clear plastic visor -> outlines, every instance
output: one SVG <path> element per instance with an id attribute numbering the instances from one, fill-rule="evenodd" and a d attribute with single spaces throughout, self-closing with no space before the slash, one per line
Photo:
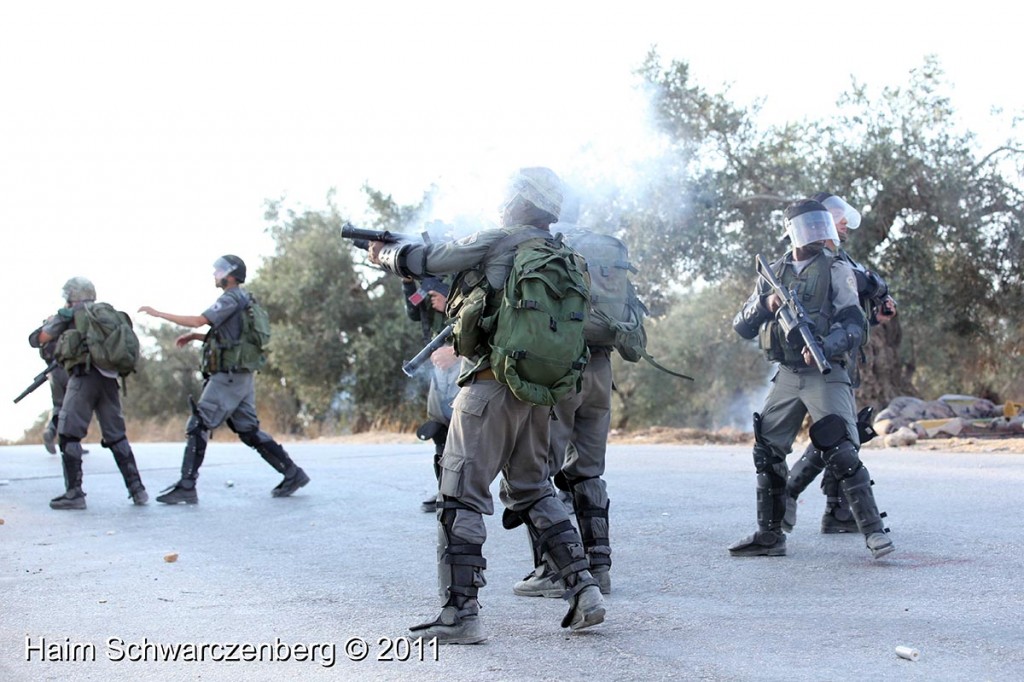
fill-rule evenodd
<path id="1" fill-rule="evenodd" d="M 847 229 L 857 229 L 861 221 L 861 214 L 854 208 L 838 196 L 832 195 L 825 199 L 822 203 L 828 209 L 832 216 L 835 223 L 839 223 L 844 217 L 847 221 Z"/>
<path id="2" fill-rule="evenodd" d="M 216 280 L 222 280 L 233 272 L 237 266 L 231 263 L 222 257 L 217 259 L 213 265 L 213 274 Z"/>
<path id="3" fill-rule="evenodd" d="M 790 220 L 788 231 L 794 247 L 800 247 L 819 241 L 831 240 L 838 244 L 840 240 L 831 214 L 826 211 L 811 211 L 798 215 Z"/>

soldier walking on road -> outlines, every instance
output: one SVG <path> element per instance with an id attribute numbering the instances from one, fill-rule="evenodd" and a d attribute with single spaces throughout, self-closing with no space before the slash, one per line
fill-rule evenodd
<path id="1" fill-rule="evenodd" d="M 309 482 L 309 476 L 294 463 L 281 445 L 261 429 L 255 406 L 255 372 L 265 364 L 264 345 L 269 338 L 269 325 L 252 296 L 239 285 L 246 280 L 246 266 L 240 257 L 225 254 L 214 263 L 214 284 L 224 291 L 214 304 L 200 315 L 183 315 L 161 312 L 149 306 L 140 306 L 139 311 L 189 328 L 210 326 L 206 334 L 192 332 L 181 335 L 175 342 L 179 347 L 196 340 L 202 341 L 202 372 L 206 381 L 201 397 L 186 425 L 187 439 L 179 481 L 158 496 L 157 501 L 168 504 L 197 504 L 196 483 L 211 431 L 226 422 L 243 443 L 256 450 L 284 478 L 270 493 L 275 497 L 287 497 Z"/>

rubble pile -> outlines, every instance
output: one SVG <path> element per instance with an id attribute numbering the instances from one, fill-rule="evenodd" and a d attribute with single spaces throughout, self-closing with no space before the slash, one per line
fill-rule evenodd
<path id="1" fill-rule="evenodd" d="M 997 405 L 987 399 L 963 395 L 947 395 L 931 401 L 907 396 L 897 397 L 876 416 L 873 425 L 878 434 L 886 437 L 886 445 L 893 446 L 911 445 L 919 439 L 961 437 L 1007 437 L 1024 435 L 1024 404 L 1013 402 Z"/>

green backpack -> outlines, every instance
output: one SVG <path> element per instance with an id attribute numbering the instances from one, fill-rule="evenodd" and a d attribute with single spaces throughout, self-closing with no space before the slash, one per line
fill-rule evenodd
<path id="1" fill-rule="evenodd" d="M 553 406 L 567 393 L 579 389 L 582 373 L 590 357 L 584 334 L 589 306 L 589 289 L 583 259 L 562 242 L 561 235 L 552 236 L 544 231 L 531 229 L 514 233 L 498 244 L 498 250 L 514 247 L 515 253 L 511 271 L 502 291 L 490 343 L 490 363 L 496 379 L 507 386 L 518 399 L 534 405 Z"/>
<path id="2" fill-rule="evenodd" d="M 689 376 L 667 369 L 656 361 L 646 350 L 647 336 L 643 321 L 650 313 L 637 294 L 628 274 L 638 272 L 630 263 L 627 245 L 614 236 L 583 229 L 574 229 L 566 232 L 565 242 L 585 258 L 590 279 L 591 303 L 590 317 L 585 332 L 587 343 L 592 346 L 609 346 L 614 348 L 625 361 L 634 362 L 644 359 L 655 367 L 671 375 L 691 380 Z"/>
<path id="3" fill-rule="evenodd" d="M 140 344 L 131 320 L 125 312 L 116 310 L 108 303 L 87 303 L 73 312 L 74 325 L 68 329 L 58 338 L 55 355 L 67 369 L 83 363 L 116 373 L 122 377 L 134 372 L 140 355 Z"/>

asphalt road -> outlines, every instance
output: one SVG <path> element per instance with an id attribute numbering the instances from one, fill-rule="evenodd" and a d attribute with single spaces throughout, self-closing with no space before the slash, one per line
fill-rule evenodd
<path id="1" fill-rule="evenodd" d="M 487 581 L 481 595 L 489 641 L 482 645 L 438 647 L 408 639 L 407 627 L 437 614 L 434 517 L 418 511 L 433 482 L 428 445 L 287 445 L 294 459 L 310 473 L 313 482 L 290 499 L 274 499 L 268 494 L 279 478 L 254 452 L 219 435 L 208 450 L 196 506 L 131 506 L 110 454 L 95 445 L 85 459 L 86 512 L 52 511 L 46 502 L 64 489 L 58 459 L 37 447 L 0 447 L 0 680 L 277 680 L 281 679 L 482 680 L 1020 680 L 1024 675 L 1024 566 L 1020 514 L 1024 500 L 1024 455 L 867 449 L 866 453 L 880 507 L 888 513 L 897 552 L 874 562 L 859 536 L 818 534 L 824 500 L 815 486 L 805 494 L 786 558 L 731 558 L 725 547 L 755 528 L 754 481 L 749 446 L 613 445 L 608 457 L 614 584 L 605 624 L 571 635 L 558 626 L 566 607 L 560 600 L 515 597 L 510 586 L 531 569 L 525 531 L 503 531 L 499 516 L 488 518 Z M 134 448 L 151 496 L 177 479 L 181 444 L 151 444 Z M 896 656 L 898 645 L 918 650 L 916 662 Z"/>

